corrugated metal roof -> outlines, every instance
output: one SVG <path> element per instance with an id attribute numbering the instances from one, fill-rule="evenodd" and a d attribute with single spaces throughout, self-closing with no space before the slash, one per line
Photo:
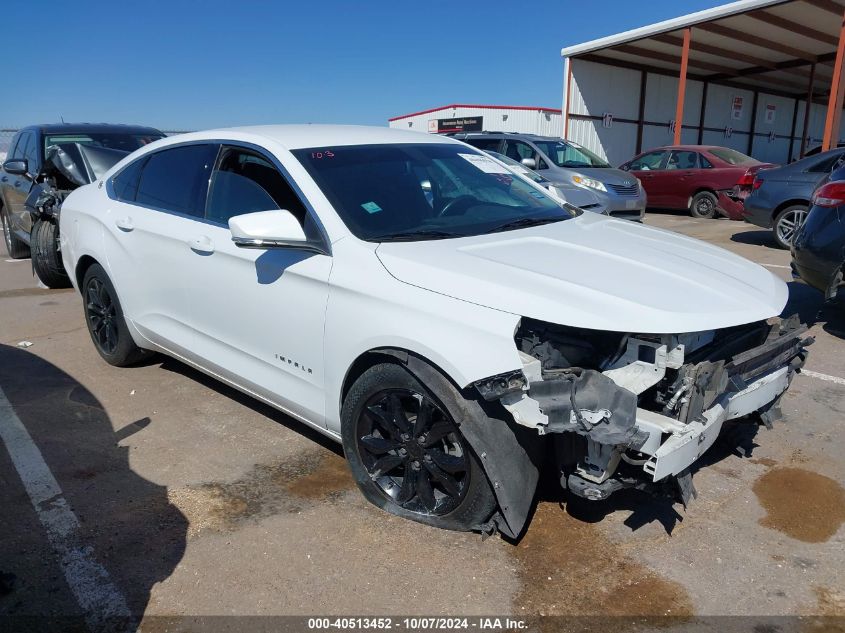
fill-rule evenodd
<path id="1" fill-rule="evenodd" d="M 820 96 L 829 85 L 845 6 L 841 0 L 741 0 L 733 3 L 563 49 L 562 56 L 674 74 L 679 72 L 683 33 L 688 26 L 692 31 L 687 74 L 688 78 L 727 84 L 789 96 L 806 95 L 811 64 L 816 64 L 815 95 Z"/>

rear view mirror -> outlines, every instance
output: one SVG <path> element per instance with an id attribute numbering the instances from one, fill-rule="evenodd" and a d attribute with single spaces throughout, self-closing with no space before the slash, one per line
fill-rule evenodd
<path id="1" fill-rule="evenodd" d="M 530 169 L 536 169 L 536 164 L 537 166 L 536 160 L 533 158 L 524 158 L 520 161 L 524 166 Z"/>
<path id="2" fill-rule="evenodd" d="M 8 174 L 26 176 L 28 175 L 28 163 L 26 159 L 11 159 L 3 162 L 3 168 Z"/>
<path id="3" fill-rule="evenodd" d="M 294 215 L 286 210 L 270 210 L 244 214 L 231 217 L 228 222 L 233 241 L 238 247 L 263 249 L 272 248 L 298 248 L 310 250 L 316 250 L 308 242 L 302 227 Z"/>

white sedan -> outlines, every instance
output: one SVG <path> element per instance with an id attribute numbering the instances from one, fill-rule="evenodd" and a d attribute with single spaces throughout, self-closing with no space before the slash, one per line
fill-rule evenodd
<path id="1" fill-rule="evenodd" d="M 524 527 L 544 456 L 553 454 L 562 485 L 573 495 L 599 500 L 624 487 L 675 493 L 684 503 L 693 493 L 689 467 L 713 444 L 724 422 L 758 413 L 767 424 L 777 415 L 777 401 L 804 360 L 806 340 L 797 321 L 776 319 L 788 298 L 785 284 L 766 270 L 724 250 L 680 235 L 577 210 L 552 198 L 540 187 L 458 140 L 384 128 L 306 125 L 253 127 L 186 134 L 154 142 L 121 161 L 99 181 L 76 190 L 65 200 L 60 217 L 64 264 L 83 299 L 85 316 L 96 350 L 111 365 L 128 366 L 154 351 L 170 355 L 270 404 L 341 442 L 358 486 L 370 501 L 389 512 L 440 527 L 518 535 Z"/>

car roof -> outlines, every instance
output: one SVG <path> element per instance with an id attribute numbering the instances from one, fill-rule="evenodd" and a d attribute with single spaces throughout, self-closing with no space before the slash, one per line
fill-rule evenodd
<path id="1" fill-rule="evenodd" d="M 140 134 L 163 135 L 161 131 L 152 127 L 135 125 L 119 124 L 95 123 L 53 123 L 49 124 L 39 124 L 27 126 L 21 130 L 32 130 L 39 131 L 44 134 L 56 134 L 111 133 L 120 132 L 132 134 Z"/>
<path id="2" fill-rule="evenodd" d="M 719 149 L 722 147 L 720 146 L 686 144 L 682 144 L 678 145 L 670 145 L 653 148 L 644 153 L 655 151 L 678 150 L 695 151 L 709 151 L 713 149 Z"/>
<path id="3" fill-rule="evenodd" d="M 268 125 L 225 128 L 183 134 L 168 138 L 175 143 L 202 140 L 230 140 L 253 141 L 268 140 L 273 141 L 289 150 L 308 148 L 326 148 L 355 145 L 382 144 L 417 144 L 421 143 L 460 144 L 455 140 L 442 136 L 424 132 L 408 131 L 385 127 L 346 125 L 297 124 L 295 125 Z M 160 141 L 155 144 L 159 147 L 169 143 Z"/>
<path id="4" fill-rule="evenodd" d="M 498 131 L 483 131 L 481 132 L 472 132 L 456 133 L 454 136 L 459 139 L 468 138 L 486 137 L 519 138 L 530 140 L 545 141 L 561 141 L 570 142 L 560 137 L 539 135 L 531 133 L 508 132 Z"/>

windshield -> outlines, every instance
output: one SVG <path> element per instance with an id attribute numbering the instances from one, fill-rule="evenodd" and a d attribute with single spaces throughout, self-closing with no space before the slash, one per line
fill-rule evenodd
<path id="1" fill-rule="evenodd" d="M 517 161 L 509 157 L 494 151 L 483 150 L 489 155 L 504 163 L 513 171 L 537 183 L 548 183 L 547 179 L 534 171 L 526 167 Z"/>
<path id="2" fill-rule="evenodd" d="M 561 141 L 532 141 L 553 163 L 559 167 L 572 168 L 611 168 L 610 164 L 585 148 L 569 143 Z"/>
<path id="3" fill-rule="evenodd" d="M 732 165 L 757 164 L 759 161 L 737 151 L 729 148 L 719 147 L 710 148 L 709 152 L 721 160 Z"/>
<path id="4" fill-rule="evenodd" d="M 45 150 L 52 145 L 67 143 L 75 143 L 131 152 L 140 148 L 147 144 L 164 137 L 163 135 L 147 134 L 115 133 L 83 133 L 79 134 L 58 134 L 45 136 Z"/>
<path id="5" fill-rule="evenodd" d="M 328 198 L 350 230 L 359 238 L 371 241 L 392 241 L 461 237 L 569 219 L 581 212 L 573 206 L 561 204 L 542 191 L 514 175 L 491 158 L 463 145 L 422 143 L 348 146 L 301 149 L 293 152 Z"/>

